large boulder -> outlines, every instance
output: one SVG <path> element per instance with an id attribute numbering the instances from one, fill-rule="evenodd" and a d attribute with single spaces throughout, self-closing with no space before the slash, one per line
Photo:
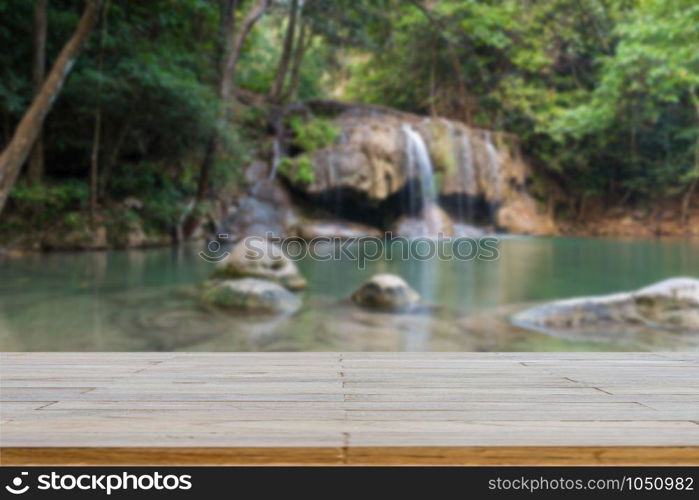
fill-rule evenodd
<path id="1" fill-rule="evenodd" d="M 699 331 L 699 280 L 691 278 L 676 278 L 666 280 L 642 289 L 635 293 L 633 297 L 639 316 L 651 323 L 694 329 Z"/>
<path id="2" fill-rule="evenodd" d="M 206 289 L 201 296 L 201 301 L 203 305 L 229 310 L 241 311 L 253 313 L 288 314 L 294 314 L 301 306 L 301 299 L 297 296 L 278 284 L 264 280 L 252 278 L 245 278 L 234 280 L 228 280 L 216 283 Z"/>
<path id="3" fill-rule="evenodd" d="M 312 194 L 340 188 L 349 188 L 374 200 L 383 200 L 404 188 L 416 171 L 411 172 L 408 163 L 406 125 L 416 132 L 424 142 L 436 175 L 442 180 L 440 192 L 445 195 L 462 194 L 472 196 L 481 195 L 493 203 L 505 198 L 512 190 L 525 185 L 529 169 L 517 152 L 514 138 L 506 134 L 470 128 L 462 123 L 439 118 L 422 117 L 405 113 L 383 113 L 376 111 L 351 110 L 335 118 L 335 124 L 341 131 L 341 139 L 323 148 L 309 152 L 314 169 L 313 182 L 299 182 L 289 178 L 300 189 Z"/>
<path id="4" fill-rule="evenodd" d="M 513 315 L 513 322 L 521 326 L 557 330 L 595 328 L 602 326 L 637 325 L 661 329 L 699 331 L 699 280 L 692 278 L 672 278 L 634 292 L 620 293 L 610 295 L 576 298 L 552 302 Z"/>
<path id="5" fill-rule="evenodd" d="M 400 123 L 394 119 L 366 119 L 350 115 L 339 118 L 336 123 L 342 130 L 342 140 L 335 143 L 330 146 L 310 153 L 314 169 L 314 181 L 300 187 L 309 193 L 315 194 L 334 189 L 348 188 L 364 195 L 372 200 L 381 201 L 400 190 L 408 180 L 403 166 L 405 159 L 405 140 L 400 128 Z"/>
<path id="6" fill-rule="evenodd" d="M 254 237 L 248 237 L 234 246 L 230 254 L 218 264 L 212 277 L 219 278 L 236 278 L 251 277 L 271 280 L 291 290 L 297 290 L 305 288 L 307 284 L 306 280 L 300 273 L 295 263 L 286 256 L 278 245 L 262 238 Z"/>
<path id="7" fill-rule="evenodd" d="M 404 312 L 414 310 L 420 306 L 421 299 L 418 293 L 399 276 L 390 274 L 378 274 L 373 277 L 352 295 L 352 299 L 355 304 L 368 309 L 377 311 L 394 312 Z"/>
<path id="8" fill-rule="evenodd" d="M 512 232 L 524 232 L 528 234 L 555 234 L 555 226 L 550 215 L 539 209 L 526 192 L 532 171 L 520 154 L 516 138 L 508 134 L 472 128 L 456 121 L 358 107 L 347 111 L 335 118 L 334 124 L 341 132 L 338 139 L 325 147 L 302 153 L 312 162 L 312 176 L 296 176 L 293 169 L 282 173 L 295 188 L 309 196 L 335 190 L 348 190 L 362 196 L 370 202 L 384 201 L 404 191 L 411 181 L 419 182 L 419 172 L 409 161 L 407 127 L 418 134 L 427 149 L 440 195 L 449 197 L 460 196 L 483 200 L 497 211 L 501 207 L 508 207 L 505 214 L 498 219 L 498 226 Z M 520 222 L 517 209 L 524 210 Z"/>

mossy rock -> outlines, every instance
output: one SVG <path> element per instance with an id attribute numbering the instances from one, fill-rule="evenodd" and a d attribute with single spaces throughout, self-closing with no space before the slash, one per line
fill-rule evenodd
<path id="1" fill-rule="evenodd" d="M 421 299 L 418 293 L 399 276 L 390 274 L 379 274 L 374 276 L 352 295 L 352 301 L 360 307 L 371 310 L 385 312 L 406 312 L 417 309 L 420 305 Z"/>
<path id="2" fill-rule="evenodd" d="M 299 290 L 307 287 L 307 282 L 300 273 L 295 263 L 284 254 L 280 247 L 266 240 L 252 237 L 239 242 L 225 259 L 220 262 L 211 277 L 217 279 L 246 278 L 246 277 L 263 279 L 273 281 L 291 290 Z"/>
<path id="3" fill-rule="evenodd" d="M 283 314 L 294 314 L 301 306 L 301 299 L 280 285 L 270 281 L 251 278 L 223 281 L 206 289 L 201 296 L 202 305 L 215 307 L 221 309 L 254 313 Z"/>

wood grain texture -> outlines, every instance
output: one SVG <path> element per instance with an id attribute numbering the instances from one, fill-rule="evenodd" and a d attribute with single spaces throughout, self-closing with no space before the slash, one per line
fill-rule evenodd
<path id="1" fill-rule="evenodd" d="M 437 464 L 454 465 L 699 464 L 699 353 L 150 353 L 5 353 L 0 355 L 0 462 L 4 464 L 253 464 Z"/>
<path id="2" fill-rule="evenodd" d="M 605 465 L 611 466 L 684 465 L 699 465 L 699 451 L 692 447 L 534 447 L 512 446 L 486 447 L 408 447 L 393 446 L 389 447 L 347 447 L 343 448 L 321 447 L 254 448 L 190 447 L 120 447 L 2 448 L 3 465 L 25 466 L 48 465 L 152 465 L 156 466 L 175 465 L 272 465 L 276 466 L 293 465 L 348 465 L 352 466 L 411 465 L 427 465 L 468 466 L 479 465 L 524 466 Z"/>

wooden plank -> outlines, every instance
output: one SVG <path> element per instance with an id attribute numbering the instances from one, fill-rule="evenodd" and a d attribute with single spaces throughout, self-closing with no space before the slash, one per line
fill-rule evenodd
<path id="1" fill-rule="evenodd" d="M 63 400 L 42 407 L 42 411 L 49 412 L 56 410 L 138 411 L 149 410 L 186 411 L 217 411 L 258 409 L 263 410 L 292 410 L 301 408 L 318 409 L 385 411 L 469 411 L 473 410 L 523 412 L 542 409 L 541 403 L 535 402 L 492 401 L 442 402 L 427 402 L 423 401 L 403 402 L 306 401 L 105 401 Z M 634 402 L 572 402 L 556 402 L 556 409 L 574 411 L 579 415 L 581 411 L 589 409 L 593 412 L 621 410 L 629 410 L 648 407 Z M 667 410 L 678 409 L 671 402 Z M 16 403 L 23 405 L 28 403 Z"/>
<path id="2" fill-rule="evenodd" d="M 147 353 L 0 353 L 0 410 L 2 459 L 24 463 L 129 463 L 142 464 L 229 463 L 476 464 L 579 464 L 588 463 L 645 464 L 697 463 L 699 444 L 699 353 Z"/>
<path id="3" fill-rule="evenodd" d="M 583 446 L 572 447 L 550 446 L 457 447 L 354 447 L 348 448 L 346 463 L 352 465 L 428 465 L 513 466 L 552 466 L 579 465 L 592 466 L 596 465 L 617 466 L 649 466 L 653 465 L 674 466 L 699 464 L 699 449 L 690 447 L 605 447 Z"/>
<path id="4" fill-rule="evenodd" d="M 169 434 L 162 433 L 157 435 L 152 432 L 133 432 L 126 430 L 120 433 L 106 434 L 94 431 L 82 433 L 80 439 L 76 439 L 75 433 L 37 434 L 33 432 L 18 432 L 4 438 L 1 449 L 20 447 L 26 448 L 65 447 L 135 447 L 140 448 L 177 447 L 214 447 L 231 448 L 274 447 L 294 448 L 323 447 L 339 447 L 343 445 L 343 436 L 339 433 L 326 433 L 313 430 L 309 432 L 287 431 L 274 432 L 267 429 L 254 431 L 249 428 L 239 433 L 223 432 L 210 432 L 200 429 L 194 440 L 191 434 L 173 432 Z"/>
<path id="5" fill-rule="evenodd" d="M 699 466 L 699 454 L 696 448 L 686 447 L 546 447 L 542 446 L 526 447 L 453 447 L 357 447 L 348 448 L 314 447 L 277 448 L 273 447 L 238 447 L 234 448 L 214 447 L 91 447 L 31 448 L 21 447 L 0 449 L 0 463 L 6 466 L 53 465 L 151 465 L 155 466 L 176 465 L 426 465 L 446 465 L 549 466 L 553 465 L 664 466 Z"/>
<path id="6" fill-rule="evenodd" d="M 233 448 L 211 447 L 87 447 L 79 448 L 68 446 L 66 447 L 45 447 L 37 448 L 17 447 L 0 449 L 0 463 L 5 466 L 42 465 L 147 465 L 155 466 L 172 465 L 338 465 L 344 463 L 342 447 L 286 447 L 282 448 L 268 447 L 237 447 Z"/>

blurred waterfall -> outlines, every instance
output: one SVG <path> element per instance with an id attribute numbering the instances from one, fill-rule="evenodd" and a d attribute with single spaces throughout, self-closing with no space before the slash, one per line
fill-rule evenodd
<path id="1" fill-rule="evenodd" d="M 272 162 L 272 166 L 269 177 L 270 181 L 275 179 L 278 168 L 281 161 L 282 153 L 282 147 L 281 142 L 279 138 L 275 138 L 272 145 L 273 153 Z"/>
<path id="2" fill-rule="evenodd" d="M 494 224 L 496 216 L 496 206 L 501 201 L 502 195 L 502 181 L 503 173 L 500 158 L 492 139 L 492 132 L 486 130 L 484 139 L 487 161 L 485 167 L 485 171 L 487 182 L 492 188 L 490 208 L 490 216 Z"/>
<path id="3" fill-rule="evenodd" d="M 499 155 L 492 139 L 492 132 L 486 130 L 485 135 L 485 145 L 487 157 L 487 162 L 485 166 L 486 170 L 486 176 L 490 185 L 493 186 L 494 191 L 492 194 L 493 201 L 497 202 L 501 200 L 502 192 L 502 169 Z"/>
<path id="4" fill-rule="evenodd" d="M 406 141 L 406 171 L 409 179 L 418 179 L 420 188 L 420 199 L 419 204 L 414 188 L 410 188 L 409 210 L 411 214 L 423 213 L 423 234 L 431 234 L 435 232 L 435 224 L 440 224 L 428 215 L 435 212 L 427 209 L 437 203 L 437 192 L 435 184 L 434 170 L 427 147 L 421 135 L 408 124 L 403 124 L 402 128 Z"/>

